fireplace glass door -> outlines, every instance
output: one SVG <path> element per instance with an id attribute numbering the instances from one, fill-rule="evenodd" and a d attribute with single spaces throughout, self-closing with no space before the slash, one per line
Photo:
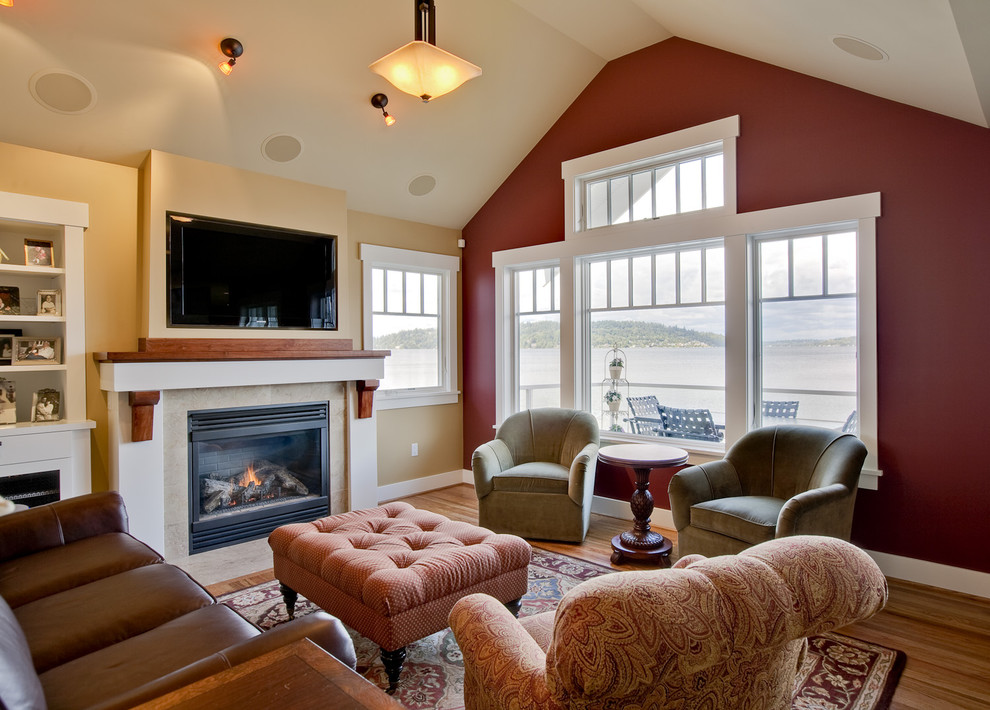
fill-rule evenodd
<path id="1" fill-rule="evenodd" d="M 190 505 L 191 552 L 198 552 L 264 536 L 281 524 L 311 520 L 328 514 L 328 406 L 326 402 L 303 404 L 197 411 L 189 413 Z"/>

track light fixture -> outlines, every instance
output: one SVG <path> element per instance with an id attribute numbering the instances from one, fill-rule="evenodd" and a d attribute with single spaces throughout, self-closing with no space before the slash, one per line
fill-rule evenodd
<path id="1" fill-rule="evenodd" d="M 436 47 L 436 25 L 434 0 L 414 0 L 415 16 L 415 40 L 394 51 L 370 65 L 370 69 L 386 79 L 401 91 L 419 97 L 425 102 L 450 92 L 465 82 L 480 75 L 482 71 L 479 67 L 452 54 Z"/>
<path id="2" fill-rule="evenodd" d="M 230 74 L 236 61 L 243 53 L 243 45 L 236 39 L 228 37 L 222 40 L 219 46 L 220 50 L 228 59 L 219 65 L 219 69 L 226 75 Z"/>
<path id="3" fill-rule="evenodd" d="M 371 104 L 376 108 L 381 110 L 383 114 L 384 120 L 386 126 L 392 126 L 397 120 L 384 109 L 388 102 L 388 97 L 382 93 L 377 93 L 371 97 Z"/>

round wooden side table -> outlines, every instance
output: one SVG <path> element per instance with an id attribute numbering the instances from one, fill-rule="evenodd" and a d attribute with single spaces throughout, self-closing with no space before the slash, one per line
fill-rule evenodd
<path id="1" fill-rule="evenodd" d="M 650 517 L 654 508 L 653 497 L 649 490 L 649 473 L 655 469 L 681 465 L 687 462 L 688 454 L 685 450 L 672 446 L 657 444 L 622 444 L 600 447 L 599 460 L 605 463 L 630 469 L 634 472 L 636 489 L 629 503 L 635 520 L 633 529 L 614 536 L 611 542 L 613 553 L 610 560 L 617 565 L 625 558 L 656 562 L 665 568 L 670 566 L 671 541 L 650 528 Z"/>

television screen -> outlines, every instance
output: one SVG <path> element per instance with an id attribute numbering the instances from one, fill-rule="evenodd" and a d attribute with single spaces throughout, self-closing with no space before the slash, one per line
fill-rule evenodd
<path id="1" fill-rule="evenodd" d="M 168 212 L 167 217 L 168 252 L 167 257 L 169 300 L 168 326 L 318 329 L 335 330 L 337 326 L 336 279 L 336 240 L 334 236 Z"/>

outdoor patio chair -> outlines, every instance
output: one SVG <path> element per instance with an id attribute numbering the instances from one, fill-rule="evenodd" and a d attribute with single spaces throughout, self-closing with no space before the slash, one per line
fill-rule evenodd
<path id="1" fill-rule="evenodd" d="M 654 395 L 635 397 L 627 397 L 627 403 L 633 416 L 625 419 L 630 425 L 631 433 L 654 436 L 664 436 L 663 429 L 664 427 L 658 400 Z"/>
<path id="2" fill-rule="evenodd" d="M 664 435 L 677 438 L 710 441 L 722 441 L 725 432 L 715 424 L 710 409 L 682 409 L 663 406 L 660 410 L 664 429 Z"/>
<path id="3" fill-rule="evenodd" d="M 762 403 L 762 418 L 796 419 L 799 401 L 772 401 L 764 400 Z"/>

